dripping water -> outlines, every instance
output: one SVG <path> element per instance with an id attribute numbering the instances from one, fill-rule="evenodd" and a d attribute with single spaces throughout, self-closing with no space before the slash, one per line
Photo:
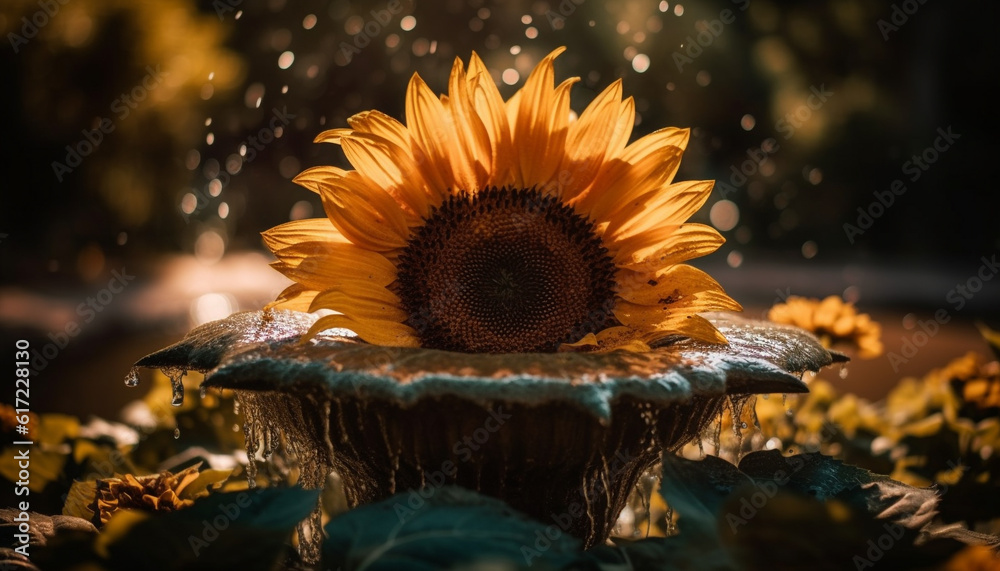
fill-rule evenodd
<path id="1" fill-rule="evenodd" d="M 651 490 L 645 484 L 643 477 L 637 485 L 637 489 L 640 501 L 646 521 L 646 526 L 645 537 L 649 537 L 651 522 Z M 638 529 L 633 526 L 633 535 L 638 537 Z"/>
<path id="2" fill-rule="evenodd" d="M 747 398 L 739 398 L 729 397 L 729 406 L 731 414 L 732 429 L 736 442 L 734 454 L 737 462 L 742 457 L 743 431 L 746 427 L 746 423 L 742 421 L 743 411 L 744 406 L 747 402 Z"/>
<path id="3" fill-rule="evenodd" d="M 309 516 L 304 520 L 298 523 L 296 529 L 298 540 L 298 551 L 304 562 L 311 565 L 319 563 L 323 540 L 322 527 L 322 516 L 321 499 Z"/>
<path id="4" fill-rule="evenodd" d="M 338 413 L 337 417 L 339 425 L 340 433 L 340 439 L 341 443 L 348 443 L 348 435 L 349 433 L 346 426 L 344 415 L 344 410 L 339 400 L 336 401 Z"/>
<path id="5" fill-rule="evenodd" d="M 712 436 L 712 441 L 716 456 L 721 456 L 721 438 L 723 419 L 724 409 L 719 411 L 719 417 L 715 424 Z"/>
<path id="6" fill-rule="evenodd" d="M 587 479 L 584 478 L 581 489 L 583 501 L 584 499 L 585 510 L 588 517 L 589 525 L 589 529 L 593 530 L 595 528 L 596 524 L 593 511 L 593 505 L 589 496 L 588 491 Z M 478 465 L 479 469 L 481 469 L 481 465 Z"/>
<path id="7" fill-rule="evenodd" d="M 846 364 L 843 363 L 840 365 L 839 376 L 842 379 L 846 379 L 848 375 L 848 369 Z"/>
<path id="8" fill-rule="evenodd" d="M 139 385 L 139 381 L 138 368 L 132 368 L 126 375 L 124 380 L 124 384 L 128 387 L 133 388 Z"/>
<path id="9" fill-rule="evenodd" d="M 172 386 L 172 396 L 171 405 L 175 407 L 183 405 L 184 393 L 183 377 L 187 374 L 185 370 L 173 369 L 163 371 L 167 374 Z"/>
<path id="10" fill-rule="evenodd" d="M 299 468 L 298 481 L 320 486 L 325 482 L 327 474 L 323 471 L 324 463 L 315 460 L 315 454 L 308 445 L 302 445 L 294 424 L 299 416 L 292 405 L 284 401 L 275 402 L 271 397 L 245 391 L 235 391 L 233 410 L 234 414 L 243 416 L 242 426 L 247 456 L 246 475 L 249 489 L 257 489 L 257 477 L 261 475 L 258 456 L 265 461 L 267 479 L 272 481 L 290 476 L 293 468 Z M 297 526 L 299 554 L 306 563 L 314 564 L 319 561 L 323 537 L 321 507 L 319 502 L 309 517 Z M 329 403 L 327 403 L 327 413 L 324 417 L 329 418 Z M 233 428 L 239 431 L 239 423 Z"/>
<path id="11" fill-rule="evenodd" d="M 606 505 L 610 507 L 613 503 L 610 480 L 610 469 L 605 455 L 603 450 L 601 450 L 600 454 L 602 462 L 602 467 L 601 478 L 604 488 Z"/>
<path id="12" fill-rule="evenodd" d="M 199 390 L 199 395 L 201 399 L 205 399 L 207 396 L 207 387 L 204 385 L 202 385 Z"/>
<path id="13" fill-rule="evenodd" d="M 677 534 L 677 530 L 673 520 L 674 520 L 674 509 L 668 503 L 665 514 L 666 526 L 666 531 L 665 535 L 669 537 Z"/>
<path id="14" fill-rule="evenodd" d="M 248 487 L 252 489 L 256 487 L 257 468 L 256 461 L 256 453 L 260 445 L 258 438 L 260 427 L 257 423 L 256 410 L 250 404 L 251 397 L 243 395 L 237 394 L 235 408 L 238 408 L 243 399 L 248 399 L 244 406 L 244 413 L 245 419 L 243 427 L 245 440 L 245 446 L 247 453 L 247 473 Z"/>

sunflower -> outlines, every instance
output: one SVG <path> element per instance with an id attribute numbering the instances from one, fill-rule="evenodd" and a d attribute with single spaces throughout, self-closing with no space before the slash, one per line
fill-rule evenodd
<path id="1" fill-rule="evenodd" d="M 417 73 L 410 79 L 405 102 L 406 125 L 374 109 L 348 118 L 349 127 L 323 131 L 315 141 L 340 144 L 355 171 L 322 165 L 302 172 L 294 181 L 320 195 L 327 217 L 284 223 L 262 234 L 277 259 L 272 266 L 294 281 L 270 306 L 305 311 L 334 310 L 316 322 L 307 337 L 330 328 L 347 328 L 371 344 L 493 353 L 623 349 L 642 352 L 668 337 L 683 336 L 715 343 L 727 341 L 699 312 L 741 309 L 708 274 L 681 262 L 713 252 L 725 241 L 714 228 L 685 221 L 707 201 L 714 181 L 673 182 L 690 130 L 664 127 L 627 145 L 636 116 L 632 97 L 622 99 L 621 79 L 611 84 L 573 121 L 568 101 L 575 77 L 554 85 L 553 60 L 564 50 L 560 47 L 541 60 L 518 92 L 505 102 L 481 59 L 473 52 L 467 70 L 457 57 L 451 72 L 447 95 L 436 96 Z"/>

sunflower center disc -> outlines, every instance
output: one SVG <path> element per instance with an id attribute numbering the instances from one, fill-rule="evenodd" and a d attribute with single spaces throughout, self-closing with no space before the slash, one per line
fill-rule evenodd
<path id="1" fill-rule="evenodd" d="M 399 256 L 396 290 L 409 317 L 406 323 L 416 330 L 424 347 L 467 352 L 552 352 L 562 343 L 577 341 L 586 334 L 616 324 L 613 315 L 615 265 L 590 222 L 554 198 L 533 189 L 488 188 L 476 195 L 456 194 L 432 212 Z"/>

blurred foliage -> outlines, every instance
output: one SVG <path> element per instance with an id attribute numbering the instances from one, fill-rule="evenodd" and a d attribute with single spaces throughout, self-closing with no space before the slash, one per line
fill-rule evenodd
<path id="1" fill-rule="evenodd" d="M 783 303 L 776 304 L 769 310 L 767 318 L 775 322 L 798 326 L 817 335 L 825 347 L 830 348 L 842 343 L 850 344 L 857 348 L 859 358 L 872 359 L 882 354 L 881 326 L 872 320 L 868 314 L 859 314 L 852 303 L 846 302 L 837 296 L 831 295 L 821 301 L 817 299 L 791 296 Z"/>
<path id="2" fill-rule="evenodd" d="M 56 537 L 34 558 L 43 569 L 95 569 L 200 570 L 239 569 L 247 571 L 275 569 L 277 563 L 285 558 L 286 542 L 292 531 L 315 507 L 318 491 L 295 488 L 264 488 L 259 490 L 211 494 L 184 510 L 154 515 L 139 511 L 123 510 L 109 521 L 100 535 L 62 535 Z"/>
<path id="3" fill-rule="evenodd" d="M 419 72 L 435 90 L 442 91 L 453 58 L 480 52 L 507 97 L 519 86 L 500 81 L 503 70 L 515 71 L 521 81 L 540 56 L 561 44 L 570 49 L 557 65 L 558 76 L 580 75 L 572 106 L 578 110 L 614 78 L 624 77 L 626 90 L 637 98 L 637 136 L 669 124 L 695 128 L 679 179 L 714 178 L 731 186 L 716 193 L 738 205 L 739 225 L 726 233 L 731 245 L 716 255 L 719 261 L 731 251 L 799 254 L 804 242 L 819 244 L 819 258 L 935 259 L 945 265 L 959 254 L 978 256 L 998 243 L 986 209 L 977 205 L 991 184 L 987 166 L 999 145 L 981 114 L 992 102 L 979 83 L 997 54 L 989 34 L 967 33 L 966 21 L 991 21 L 996 6 L 982 3 L 925 4 L 887 37 L 878 23 L 893 16 L 892 0 L 803 2 L 703 0 L 677 3 L 636 0 L 561 2 L 555 0 L 402 2 L 384 25 L 375 18 L 389 2 L 252 0 L 236 4 L 203 0 L 110 1 L 76 0 L 63 4 L 27 42 L 0 51 L 0 71 L 7 80 L 0 104 L 8 134 L 1 160 L 6 177 L 0 229 L 19 250 L 15 260 L 0 270 L 3 279 L 40 281 L 48 276 L 88 280 L 100 274 L 101 265 L 162 251 L 197 251 L 197 239 L 209 231 L 223 239 L 226 249 L 259 247 L 258 231 L 288 220 L 320 212 L 319 203 L 294 191 L 290 179 L 302 169 L 319 164 L 347 165 L 339 149 L 311 143 L 323 129 L 344 125 L 348 116 L 373 107 L 402 118 L 405 87 L 412 73 Z M 898 177 L 909 185 L 891 211 L 850 244 L 842 228 Z M 950 126 L 961 136 L 955 148 L 912 183 L 901 171 L 905 162 L 932 144 L 938 128 Z M 52 168 L 103 119 L 111 119 L 115 130 L 60 183 Z M 41 9 L 35 0 L 9 0 L 0 5 L 0 32 L 19 35 Z M 164 81 L 122 118 L 120 97 L 141 83 L 149 67 L 162 66 Z M 700 34 L 712 34 L 725 9 L 734 16 L 687 66 L 676 63 Z M 284 109 L 293 117 L 267 145 L 252 143 Z M 771 137 L 779 146 L 762 165 L 749 158 Z M 964 208 L 937 209 L 943 188 Z M 818 109 L 808 106 L 818 88 L 832 93 Z M 748 159 L 754 172 L 743 179 L 737 174 Z M 414 17 L 412 30 L 401 28 L 403 16 Z"/>
<path id="4" fill-rule="evenodd" d="M 201 13 L 191 3 L 166 0 L 143 2 L 81 0 L 51 4 L 56 12 L 49 17 L 37 0 L 11 0 L 0 6 L 0 28 L 13 45 L 0 56 L 0 69 L 8 82 L 0 95 L 0 105 L 10 132 L 4 152 L 5 188 L 3 213 L 0 222 L 25 256 L 3 270 L 26 280 L 50 269 L 84 282 L 99 275 L 105 259 L 127 254 L 120 248 L 132 230 L 153 240 L 139 242 L 137 253 L 176 247 L 180 220 L 175 216 L 177 190 L 189 182 L 190 173 L 183 165 L 184 154 L 201 139 L 207 107 L 202 95 L 207 76 L 214 72 L 213 86 L 222 94 L 238 85 L 245 71 L 241 59 L 222 45 L 226 31 L 217 18 Z M 59 162 L 71 172 L 55 166 Z"/>

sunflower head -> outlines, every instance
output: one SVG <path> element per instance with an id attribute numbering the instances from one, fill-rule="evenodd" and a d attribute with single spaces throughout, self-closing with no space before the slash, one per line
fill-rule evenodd
<path id="1" fill-rule="evenodd" d="M 473 52 L 468 69 L 456 58 L 446 94 L 437 97 L 416 73 L 407 89 L 405 124 L 373 109 L 349 118 L 349 127 L 325 131 L 315 140 L 340 144 L 354 170 L 323 166 L 305 170 L 295 181 L 320 195 L 327 217 L 286 223 L 264 233 L 265 242 L 278 258 L 273 266 L 294 281 L 271 306 L 308 311 L 334 310 L 315 323 L 310 334 L 337 327 L 348 328 L 370 343 L 472 352 L 550 352 L 560 350 L 648 350 L 650 344 L 676 334 L 716 343 L 726 340 L 699 312 L 740 308 L 710 276 L 682 262 L 715 251 L 724 240 L 712 227 L 685 222 L 709 197 L 713 181 L 673 182 L 690 134 L 687 129 L 663 128 L 628 144 L 635 117 L 633 99 L 623 98 L 620 79 L 606 88 L 574 121 L 569 105 L 570 89 L 578 77 L 555 85 L 553 63 L 561 48 L 542 59 L 518 92 L 505 102 L 481 59 Z"/>

